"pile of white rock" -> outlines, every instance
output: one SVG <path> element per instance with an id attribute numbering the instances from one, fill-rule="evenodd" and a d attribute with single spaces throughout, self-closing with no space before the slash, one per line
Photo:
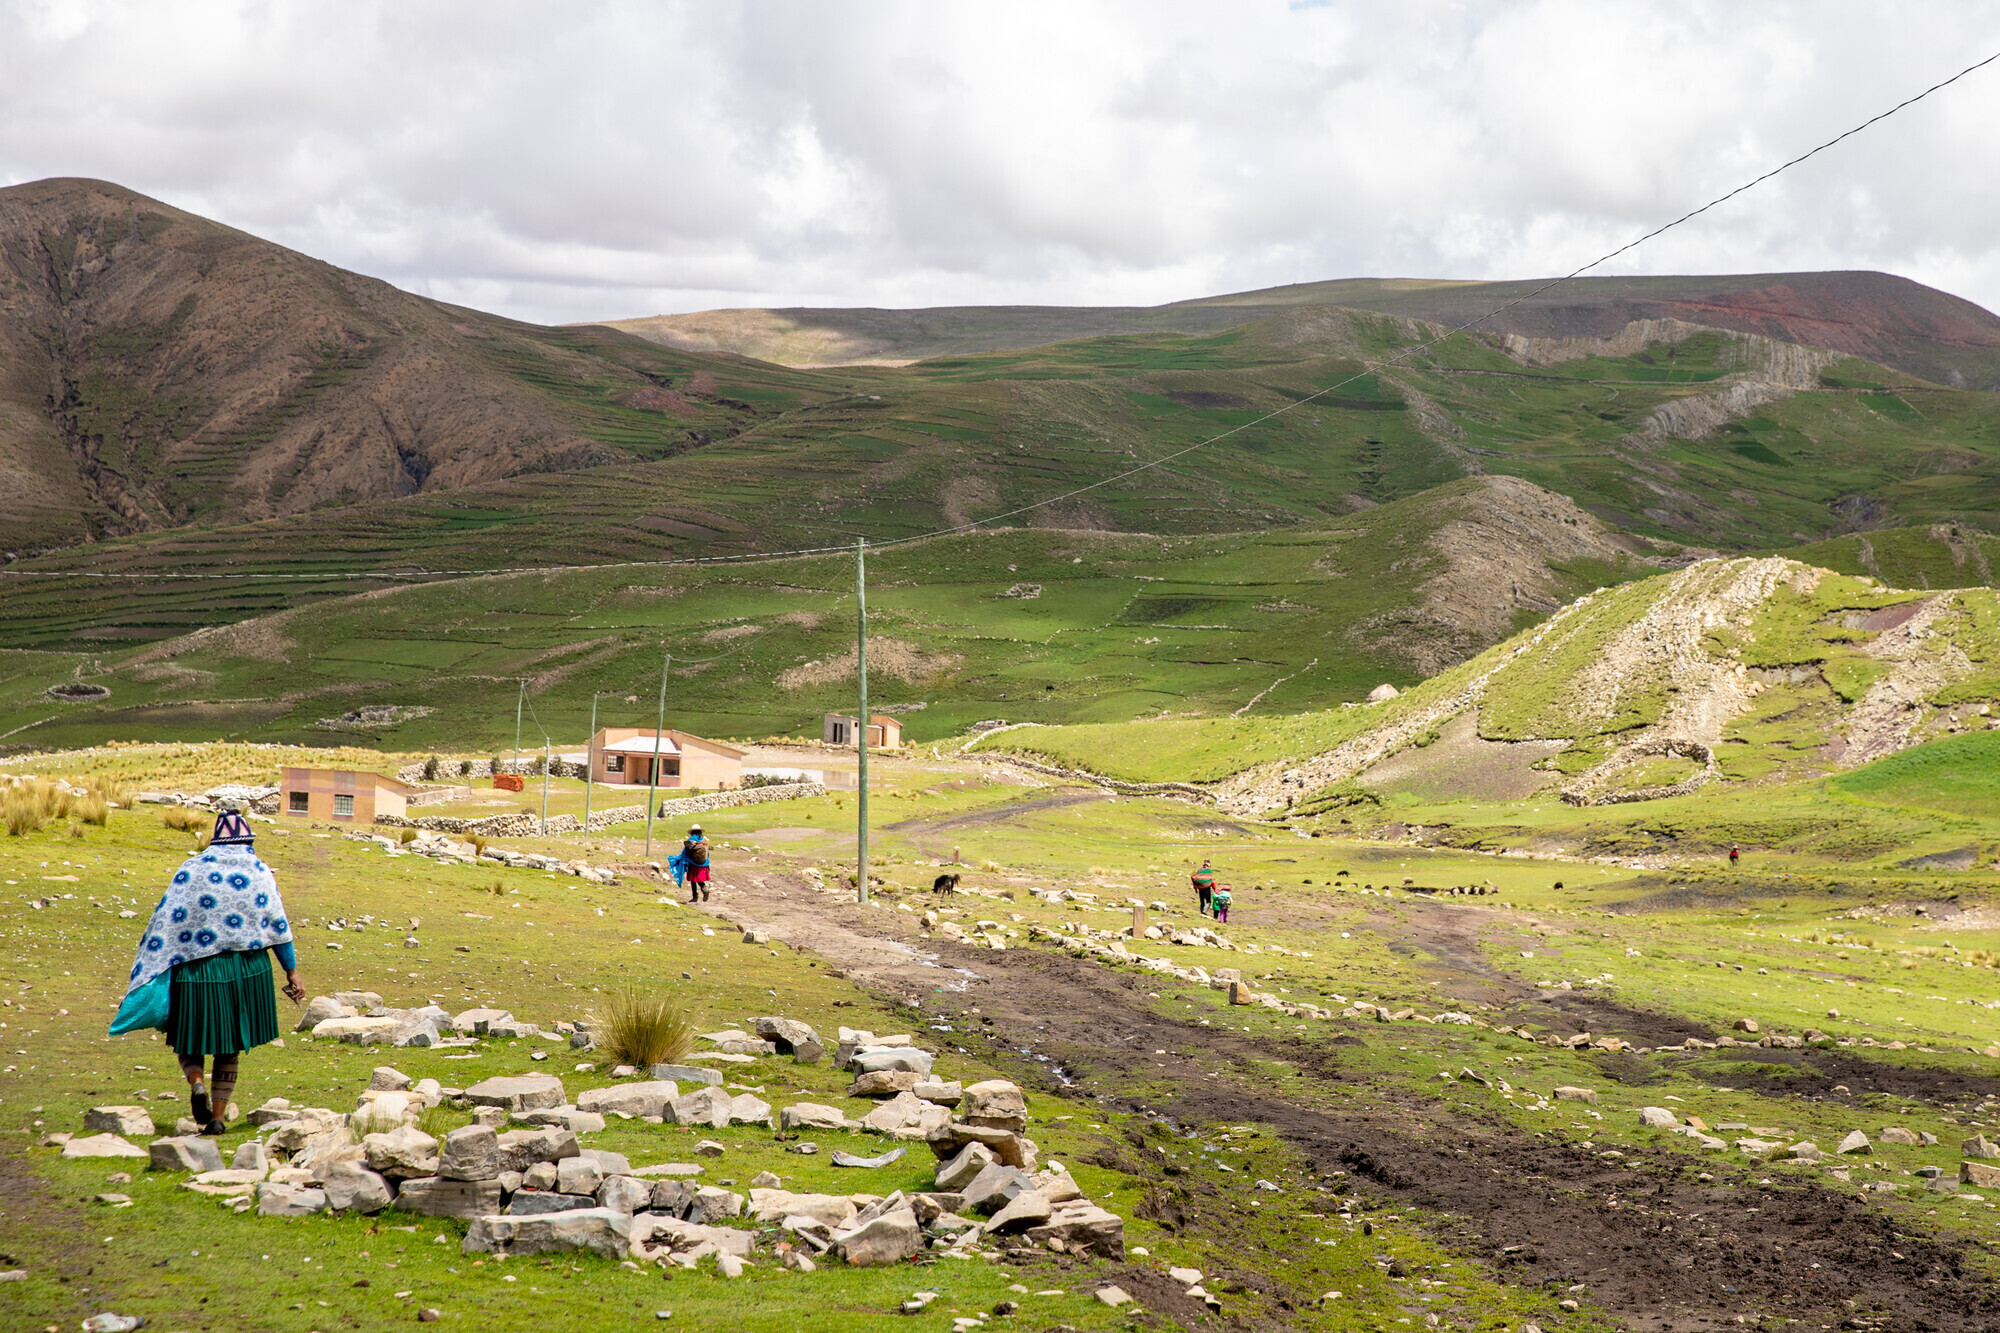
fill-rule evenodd
<path id="1" fill-rule="evenodd" d="M 482 850 L 472 842 L 455 839 L 449 832 L 419 827 L 415 837 L 407 843 L 385 835 L 352 831 L 342 834 L 346 840 L 377 845 L 392 856 L 410 854 L 429 857 L 443 864 L 475 865 L 484 860 L 515 868 L 535 869 L 577 877 L 593 883 L 614 885 L 619 882 L 616 872 L 606 867 L 594 867 L 579 858 L 571 860 L 537 853 L 526 853 L 490 846 Z"/>

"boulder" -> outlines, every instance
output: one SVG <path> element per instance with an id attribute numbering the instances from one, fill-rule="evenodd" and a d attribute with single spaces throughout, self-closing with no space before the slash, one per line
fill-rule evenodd
<path id="1" fill-rule="evenodd" d="M 357 1162 L 341 1162 L 330 1165 L 322 1174 L 322 1183 L 327 1204 L 331 1209 L 369 1214 L 380 1212 L 392 1202 L 392 1193 L 386 1178 Z"/>
<path id="2" fill-rule="evenodd" d="M 557 1188 L 561 1193 L 590 1195 L 594 1196 L 602 1184 L 605 1174 L 595 1159 L 580 1155 L 557 1162 Z"/>
<path id="3" fill-rule="evenodd" d="M 409 1076 L 392 1067 L 386 1066 L 377 1066 L 372 1072 L 369 1088 L 376 1091 L 401 1092 L 411 1088 L 413 1082 Z"/>
<path id="4" fill-rule="evenodd" d="M 799 1063 L 813 1064 L 825 1057 L 825 1045 L 812 1026 L 799 1021 L 780 1017 L 762 1017 L 755 1020 L 756 1035 L 772 1043 L 780 1054 L 792 1054 Z"/>
<path id="5" fill-rule="evenodd" d="M 910 1089 L 919 1099 L 946 1107 L 957 1106 L 963 1098 L 963 1087 L 958 1081 L 944 1081 L 930 1079 L 916 1082 Z"/>
<path id="6" fill-rule="evenodd" d="M 491 1253 L 517 1256 L 587 1250 L 611 1259 L 623 1259 L 631 1248 L 632 1221 L 629 1215 L 607 1208 L 591 1208 L 532 1216 L 480 1216 L 475 1219 L 461 1247 L 462 1254 Z"/>
<path id="7" fill-rule="evenodd" d="M 780 1129 L 787 1132 L 802 1129 L 837 1130 L 846 1128 L 848 1124 L 847 1118 L 837 1109 L 821 1104 L 807 1102 L 795 1104 L 782 1109 L 779 1116 Z"/>
<path id="8" fill-rule="evenodd" d="M 720 1072 L 714 1069 L 696 1065 L 662 1063 L 651 1066 L 650 1075 L 652 1079 L 691 1085 L 707 1085 L 720 1086 L 723 1081 Z"/>
<path id="9" fill-rule="evenodd" d="M 509 1024 L 514 1020 L 509 1011 L 490 1008 L 475 1008 L 462 1012 L 452 1019 L 452 1028 L 458 1035 L 484 1035 L 493 1023 Z"/>
<path id="10" fill-rule="evenodd" d="M 605 1176 L 636 1174 L 625 1155 L 617 1152 L 600 1149 L 583 1148 L 579 1150 L 579 1156 L 593 1160 L 597 1163 L 601 1174 Z"/>
<path id="11" fill-rule="evenodd" d="M 831 1228 L 845 1227 L 856 1217 L 857 1209 L 852 1199 L 847 1195 L 801 1194 L 779 1189 L 752 1189 L 749 1193 L 750 1219 L 763 1224 L 780 1224 L 788 1217 L 807 1216 Z"/>
<path id="12" fill-rule="evenodd" d="M 907 1070 L 926 1076 L 931 1075 L 933 1058 L 929 1052 L 913 1047 L 876 1047 L 857 1050 L 849 1063 L 849 1068 L 858 1075 L 886 1070 Z"/>
<path id="13" fill-rule="evenodd" d="M 606 1128 L 607 1120 L 604 1114 L 567 1107 L 557 1107 L 547 1109 L 511 1113 L 507 1118 L 525 1125 L 566 1130 L 576 1134 L 600 1132 Z"/>
<path id="14" fill-rule="evenodd" d="M 1982 1188 L 2000 1188 L 2000 1168 L 1981 1161 L 1961 1161 L 1959 1179 L 1963 1183 Z"/>
<path id="15" fill-rule="evenodd" d="M 1595 1105 L 1597 1101 L 1597 1095 L 1594 1090 L 1570 1086 L 1564 1086 L 1553 1089 L 1553 1097 L 1558 1100 L 1571 1100 L 1584 1102 Z"/>
<path id="16" fill-rule="evenodd" d="M 334 1040 L 361 1045 L 386 1043 L 401 1025 L 402 1020 L 395 1017 L 357 1017 L 330 1018 L 315 1025 L 310 1032 L 315 1039 Z"/>
<path id="17" fill-rule="evenodd" d="M 154 1139 L 148 1146 L 151 1169 L 165 1171 L 204 1172 L 222 1170 L 223 1166 L 218 1145 L 213 1139 L 195 1136 L 177 1136 Z"/>
<path id="18" fill-rule="evenodd" d="M 150 1156 L 148 1149 L 138 1146 L 112 1133 L 104 1133 L 91 1136 L 70 1139 L 63 1144 L 61 1156 L 66 1159 L 119 1157 L 117 1158 L 146 1158 Z"/>
<path id="19" fill-rule="evenodd" d="M 847 1230 L 835 1232 L 829 1252 L 838 1260 L 852 1266 L 863 1267 L 897 1263 L 921 1251 L 924 1243 L 922 1232 L 911 1208 L 901 1207 Z"/>
<path id="20" fill-rule="evenodd" d="M 1640 1108 L 1638 1113 L 1641 1124 L 1652 1127 L 1663 1128 L 1678 1126 L 1680 1122 L 1674 1112 L 1665 1108 L 1648 1106 Z"/>
<path id="21" fill-rule="evenodd" d="M 596 1206 L 596 1200 L 590 1195 L 572 1195 L 549 1191 L 523 1189 L 512 1195 L 506 1206 L 505 1216 L 530 1216 L 569 1211 L 586 1210 Z"/>
<path id="22" fill-rule="evenodd" d="M 733 1098 L 718 1086 L 703 1086 L 667 1104 L 665 1118 L 668 1124 L 699 1125 L 720 1129 L 727 1128 L 731 1120 Z"/>
<path id="23" fill-rule="evenodd" d="M 1787 1150 L 1789 1156 L 1794 1160 L 1809 1161 L 1817 1161 L 1823 1159 L 1825 1155 L 1812 1141 L 1801 1141 L 1791 1145 Z"/>
<path id="24" fill-rule="evenodd" d="M 231 1159 L 230 1169 L 244 1171 L 268 1172 L 270 1164 L 264 1145 L 256 1140 L 247 1140 L 238 1145 Z"/>
<path id="25" fill-rule="evenodd" d="M 349 1124 L 354 1134 L 364 1136 L 377 1133 L 387 1133 L 412 1120 L 421 1112 L 421 1105 L 404 1092 L 385 1092 L 363 1102 L 349 1117 Z"/>
<path id="26" fill-rule="evenodd" d="M 368 1013 L 382 1007 L 383 999 L 379 993 L 354 990 L 335 992 L 332 998 L 339 1003 L 353 1008 L 361 1013 Z"/>
<path id="27" fill-rule="evenodd" d="M 576 1104 L 578 1110 L 604 1114 L 620 1112 L 639 1117 L 664 1115 L 666 1106 L 681 1096 L 678 1086 L 672 1081 L 654 1080 L 592 1089 L 579 1095 Z"/>
<path id="28" fill-rule="evenodd" d="M 576 1134 L 566 1128 L 543 1127 L 534 1129 L 511 1130 L 499 1133 L 497 1139 L 502 1169 L 525 1172 L 537 1165 L 548 1165 L 579 1154 Z"/>
<path id="29" fill-rule="evenodd" d="M 614 1175 L 605 1179 L 595 1195 L 598 1206 L 629 1214 L 650 1206 L 653 1184 L 628 1175 Z"/>
<path id="30" fill-rule="evenodd" d="M 756 1238 L 753 1233 L 732 1228 L 709 1227 L 675 1218 L 641 1213 L 631 1219 L 630 1252 L 634 1258 L 649 1262 L 672 1262 L 690 1267 L 701 1258 L 711 1254 L 732 1256 L 739 1259 L 750 1254 Z"/>
<path id="31" fill-rule="evenodd" d="M 974 1142 L 985 1144 L 999 1162 L 1026 1170 L 1034 1170 L 1037 1162 L 1037 1148 L 1033 1142 L 1009 1130 L 961 1123 L 947 1123 L 932 1129 L 925 1137 L 934 1154 L 940 1158 L 955 1155 L 963 1144 Z"/>
<path id="32" fill-rule="evenodd" d="M 1857 1129 L 1845 1136 L 1837 1147 L 1836 1152 L 1840 1154 L 1864 1154 L 1872 1152 L 1872 1145 L 1864 1132 Z"/>
<path id="33" fill-rule="evenodd" d="M 438 1141 L 407 1123 L 387 1133 L 368 1134 L 362 1141 L 365 1162 L 368 1168 L 393 1179 L 412 1179 L 437 1174 Z"/>
<path id="34" fill-rule="evenodd" d="M 698 1186 L 685 1179 L 668 1179 L 652 1182 L 649 1205 L 653 1210 L 685 1218 L 694 1202 Z"/>
<path id="35" fill-rule="evenodd" d="M 320 1023 L 335 1019 L 357 1017 L 360 1013 L 355 1007 L 344 1004 L 332 997 L 318 996 L 313 998 L 305 1005 L 294 1031 L 311 1033 Z"/>
<path id="36" fill-rule="evenodd" d="M 553 1192 L 557 1189 L 558 1171 L 555 1161 L 539 1161 L 533 1163 L 517 1174 L 522 1178 L 518 1188 L 549 1192 Z"/>
<path id="37" fill-rule="evenodd" d="M 1051 1217 L 1052 1206 L 1046 1198 L 1033 1189 L 1027 1189 L 1017 1195 L 1003 1207 L 994 1213 L 984 1229 L 990 1234 L 1016 1233 L 1045 1222 Z"/>
<path id="38" fill-rule="evenodd" d="M 958 1192 L 994 1162 L 993 1154 L 984 1144 L 968 1143 L 953 1156 L 940 1162 L 936 1170 L 934 1181 L 936 1188 L 942 1191 Z"/>
<path id="39" fill-rule="evenodd" d="M 257 1211 L 260 1216 L 279 1217 L 306 1216 L 326 1211 L 329 1205 L 328 1196 L 324 1190 L 289 1184 L 269 1183 L 257 1186 Z"/>
<path id="40" fill-rule="evenodd" d="M 1032 1182 L 1026 1172 L 997 1162 L 984 1168 L 958 1191 L 964 1198 L 962 1208 L 966 1213 L 989 1216 L 999 1211 L 1019 1195 L 1032 1191 Z"/>
<path id="41" fill-rule="evenodd" d="M 717 1186 L 701 1186 L 696 1188 L 686 1213 L 687 1220 L 698 1223 L 706 1223 L 725 1218 L 737 1218 L 742 1216 L 745 1201 L 743 1196 Z"/>
<path id="42" fill-rule="evenodd" d="M 996 1079 L 979 1082 L 964 1088 L 960 1111 L 965 1123 L 1009 1130 L 1017 1134 L 1025 1130 L 1027 1115 L 1026 1099 L 1018 1086 L 1009 1081 Z"/>
<path id="43" fill-rule="evenodd" d="M 1962 1156 L 1968 1158 L 2000 1158 L 2000 1147 L 1981 1133 L 1962 1141 L 1961 1148 Z"/>
<path id="44" fill-rule="evenodd" d="M 730 1102 L 730 1123 L 740 1125 L 760 1125 L 768 1128 L 773 1127 L 773 1112 L 770 1104 L 747 1092 L 737 1094 Z"/>
<path id="45" fill-rule="evenodd" d="M 905 1137 L 921 1137 L 929 1131 L 949 1122 L 951 1113 L 948 1108 L 920 1100 L 906 1090 L 862 1116 L 861 1123 L 869 1129 L 888 1134 L 907 1129 L 917 1132 Z"/>
<path id="46" fill-rule="evenodd" d="M 884 1097 L 893 1096 L 914 1089 L 923 1077 L 911 1070 L 884 1070 L 861 1075 L 848 1087 L 846 1095 L 852 1097 Z"/>
<path id="47" fill-rule="evenodd" d="M 497 1136 L 491 1128 L 475 1124 L 451 1131 L 439 1145 L 437 1176 L 452 1180 L 481 1181 L 496 1179 L 502 1168 Z"/>
<path id="48" fill-rule="evenodd" d="M 1122 1219 L 1107 1210 L 1087 1202 L 1057 1204 L 1047 1221 L 1029 1228 L 1026 1233 L 1028 1240 L 1044 1245 L 1051 1239 L 1060 1240 L 1071 1252 L 1086 1251 L 1107 1259 L 1122 1261 L 1125 1257 Z"/>
<path id="49" fill-rule="evenodd" d="M 83 1119 L 84 1130 L 91 1132 L 102 1132 L 127 1136 L 149 1136 L 157 1133 L 150 1112 L 143 1106 L 119 1105 L 93 1107 L 85 1112 Z"/>
<path id="50" fill-rule="evenodd" d="M 1901 1146 L 1922 1146 L 1922 1141 L 1917 1133 L 1905 1127 L 1891 1126 L 1883 1129 L 1878 1136 L 1880 1141 L 1886 1144 L 1893 1144 Z"/>
<path id="51" fill-rule="evenodd" d="M 564 1106 L 567 1102 L 561 1080 L 549 1075 L 526 1075 L 521 1076 L 489 1078 L 464 1090 L 463 1097 L 474 1105 L 499 1107 L 511 1112 L 542 1110 Z"/>
<path id="52" fill-rule="evenodd" d="M 404 1181 L 399 1190 L 394 1205 L 397 1209 L 426 1215 L 465 1218 L 478 1218 L 498 1212 L 502 1199 L 502 1187 L 497 1179 L 467 1181 L 430 1177 Z"/>
<path id="53" fill-rule="evenodd" d="M 1048 1169 L 1034 1174 L 1031 1178 L 1032 1187 L 1053 1205 L 1059 1205 L 1082 1198 L 1082 1192 L 1061 1163 L 1052 1163 Z"/>

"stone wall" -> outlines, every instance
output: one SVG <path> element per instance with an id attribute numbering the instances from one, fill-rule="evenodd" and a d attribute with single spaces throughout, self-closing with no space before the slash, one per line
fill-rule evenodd
<path id="1" fill-rule="evenodd" d="M 725 791 L 707 795 L 661 801 L 658 815 L 664 818 L 769 802 L 827 795 L 827 788 L 821 783 L 789 783 L 763 787 Z"/>

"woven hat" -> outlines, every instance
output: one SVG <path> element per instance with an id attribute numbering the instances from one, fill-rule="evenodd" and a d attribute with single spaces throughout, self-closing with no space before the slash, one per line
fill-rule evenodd
<path id="1" fill-rule="evenodd" d="M 243 816 L 235 810 L 225 810 L 218 815 L 210 841 L 210 846 L 251 846 L 254 841 L 253 831 Z"/>

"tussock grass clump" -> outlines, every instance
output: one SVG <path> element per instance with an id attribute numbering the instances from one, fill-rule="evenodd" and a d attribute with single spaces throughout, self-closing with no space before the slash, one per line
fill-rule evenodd
<path id="1" fill-rule="evenodd" d="M 167 806 L 162 813 L 162 821 L 165 827 L 181 831 L 194 831 L 210 823 L 210 818 L 205 812 L 182 806 Z"/>
<path id="2" fill-rule="evenodd" d="M 399 844 L 406 846 L 417 839 L 418 831 L 414 828 L 407 827 L 400 830 L 397 835 Z"/>
<path id="3" fill-rule="evenodd" d="M 75 787 L 36 777 L 24 777 L 0 781 L 0 822 L 5 822 L 9 836 L 22 836 L 39 830 L 45 823 L 68 820 L 104 826 L 113 803 L 127 804 L 122 790 L 110 784 L 93 784 L 87 787 Z"/>
<path id="4" fill-rule="evenodd" d="M 696 1037 L 693 1021 L 672 997 L 629 988 L 609 994 L 602 1013 L 591 1027 L 601 1046 L 618 1062 L 644 1069 L 654 1064 L 679 1062 L 691 1051 Z"/>

